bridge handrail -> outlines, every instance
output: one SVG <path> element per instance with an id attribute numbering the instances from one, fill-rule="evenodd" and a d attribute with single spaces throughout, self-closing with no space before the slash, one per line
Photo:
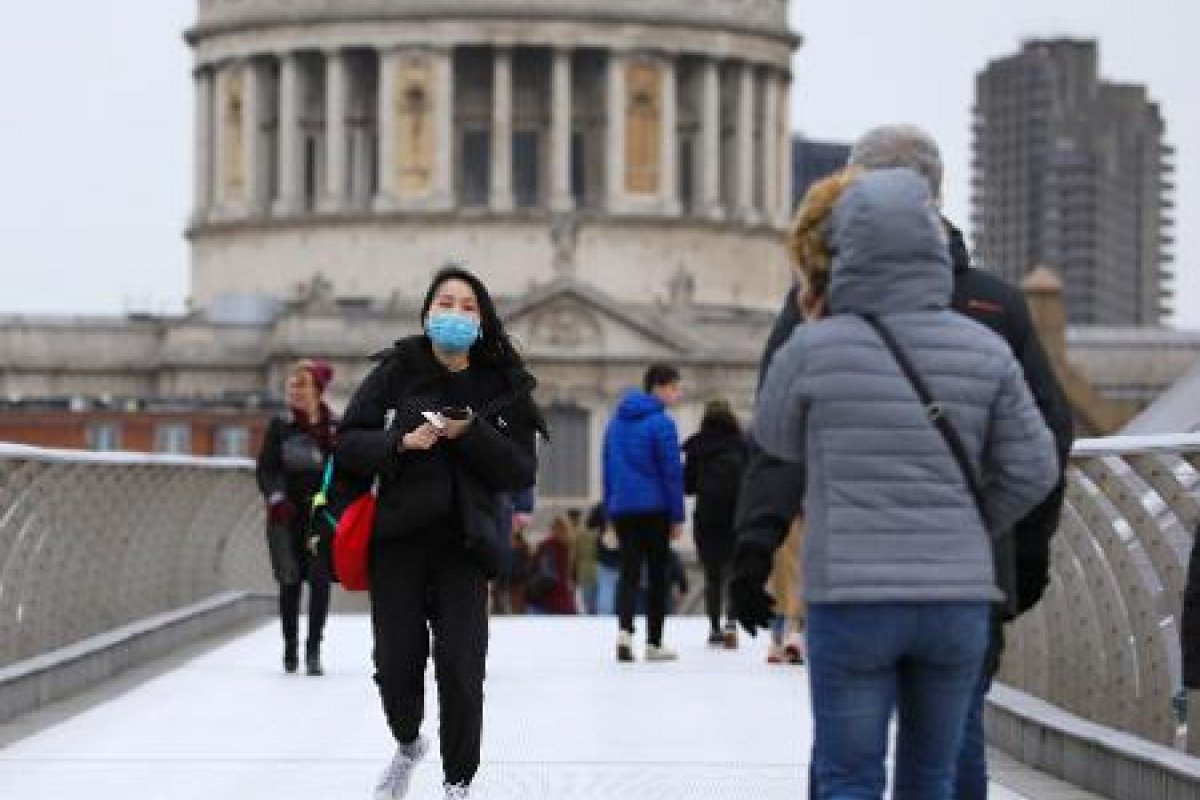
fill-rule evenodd
<path id="1" fill-rule="evenodd" d="M 1006 653 L 1000 676 L 1003 682 L 1094 722 L 1169 746 L 1181 743 L 1171 701 L 1181 685 L 1181 660 L 1178 631 L 1187 563 L 1200 512 L 1200 434 L 1170 434 L 1111 437 L 1078 441 L 1071 453 L 1065 508 L 1051 550 L 1051 580 L 1042 602 L 1008 627 Z M 1200 725 L 1195 725 L 1188 749 L 1200 750 Z"/>
<path id="2" fill-rule="evenodd" d="M 0 668 L 152 616 L 176 610 L 229 590 L 275 591 L 263 542 L 263 508 L 249 459 L 68 451 L 0 444 Z"/>

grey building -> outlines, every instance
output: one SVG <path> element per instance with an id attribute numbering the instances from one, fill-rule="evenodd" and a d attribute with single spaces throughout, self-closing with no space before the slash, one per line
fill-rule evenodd
<path id="1" fill-rule="evenodd" d="M 849 144 L 815 140 L 797 135 L 792 139 L 792 159 L 793 187 L 792 208 L 796 207 L 812 184 L 844 167 L 848 159 L 851 148 Z"/>
<path id="2" fill-rule="evenodd" d="M 1019 281 L 1034 265 L 1045 264 L 1064 278 L 1069 322 L 1087 325 L 1159 325 L 1171 309 L 1170 253 L 1172 148 L 1165 143 L 1165 127 L 1158 106 L 1148 98 L 1145 87 L 1100 80 L 1097 44 L 1094 40 L 1027 40 L 1018 54 L 994 60 L 977 76 L 973 127 L 972 220 L 975 247 L 983 264 L 1011 281 Z"/>

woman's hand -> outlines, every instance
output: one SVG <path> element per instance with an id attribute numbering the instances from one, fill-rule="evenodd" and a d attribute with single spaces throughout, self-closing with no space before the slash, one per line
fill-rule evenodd
<path id="1" fill-rule="evenodd" d="M 453 440 L 461 437 L 466 433 L 473 421 L 475 415 L 471 414 L 463 418 L 453 418 L 442 415 L 445 425 L 442 435 L 446 438 Z"/>
<path id="2" fill-rule="evenodd" d="M 427 422 L 402 436 L 399 446 L 400 453 L 406 450 L 429 450 L 435 445 L 442 434 L 431 424 Z"/>

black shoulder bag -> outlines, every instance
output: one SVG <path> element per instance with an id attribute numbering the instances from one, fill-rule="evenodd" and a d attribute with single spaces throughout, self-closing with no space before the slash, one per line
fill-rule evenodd
<path id="1" fill-rule="evenodd" d="M 871 315 L 860 315 L 876 332 L 887 348 L 914 389 L 925 409 L 927 417 L 939 431 L 959 466 L 982 520 L 987 526 L 987 516 L 980 486 L 966 449 L 956 430 L 950 422 L 941 403 L 934 400 L 927 386 L 889 329 L 878 317 Z"/>

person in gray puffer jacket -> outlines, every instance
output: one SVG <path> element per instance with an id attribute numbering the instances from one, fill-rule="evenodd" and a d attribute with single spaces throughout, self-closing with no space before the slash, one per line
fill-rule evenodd
<path id="1" fill-rule="evenodd" d="M 883 797 L 888 721 L 895 706 L 900 708 L 894 800 L 949 800 L 953 795 L 954 767 L 970 699 L 987 645 L 990 602 L 998 599 L 989 538 L 1009 528 L 1048 494 L 1059 478 L 1055 445 L 1008 345 L 994 333 L 949 309 L 953 275 L 944 237 L 926 182 L 910 169 L 884 169 L 865 173 L 847 188 L 833 211 L 831 238 L 835 254 L 829 292 L 831 317 L 798 328 L 772 361 L 755 410 L 754 437 L 763 450 L 776 458 L 805 465 L 804 514 L 807 525 L 804 565 L 815 738 L 813 768 L 818 798 Z M 984 507 L 981 515 L 955 458 L 893 356 L 862 315 L 877 316 L 892 332 L 962 440 L 981 487 Z"/>

